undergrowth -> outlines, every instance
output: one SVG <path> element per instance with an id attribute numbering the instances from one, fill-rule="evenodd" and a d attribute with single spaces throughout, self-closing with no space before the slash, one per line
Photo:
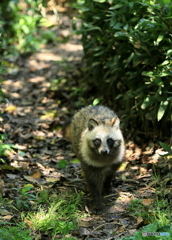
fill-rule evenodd
<path id="1" fill-rule="evenodd" d="M 20 240 L 18 239 L 23 240 L 33 240 L 33 237 L 31 236 L 31 232 L 30 230 L 25 228 L 25 224 L 24 223 L 20 223 L 15 226 L 11 226 L 3 227 L 0 229 L 0 240 Z"/>
<path id="2" fill-rule="evenodd" d="M 24 240 L 30 240 L 35 239 L 39 240 L 43 234 L 47 234 L 52 240 L 56 238 L 57 235 L 62 237 L 59 239 L 66 240 L 75 240 L 75 238 L 71 236 L 72 231 L 77 229 L 77 220 L 79 217 L 79 207 L 81 204 L 81 194 L 70 191 L 59 191 L 59 193 L 52 193 L 48 190 L 42 190 L 36 195 L 33 192 L 33 188 L 25 185 L 18 193 L 18 200 L 14 199 L 13 201 L 6 200 L 2 198 L 0 203 L 0 207 L 5 207 L 17 215 L 16 223 L 4 221 L 0 217 L 0 240 L 4 240 L 8 239 L 17 240 L 19 239 Z"/>
<path id="3" fill-rule="evenodd" d="M 171 194 L 167 187 L 166 183 L 162 182 L 160 176 L 156 174 L 153 178 L 153 182 L 155 182 L 155 196 L 152 202 L 148 205 L 144 205 L 142 202 L 143 199 L 136 199 L 131 202 L 129 207 L 128 209 L 129 213 L 137 218 L 137 217 L 141 217 L 143 220 L 143 225 L 148 224 L 142 228 L 141 231 L 138 231 L 132 236 L 122 238 L 121 240 L 131 240 L 129 239 L 136 240 L 151 240 L 158 239 L 167 240 L 172 238 L 172 216 L 171 211 L 172 205 L 171 198 Z M 148 233 L 153 233 L 151 237 L 151 234 Z"/>
<path id="4" fill-rule="evenodd" d="M 81 198 L 80 194 L 75 194 L 71 192 L 62 192 L 59 194 L 53 194 L 49 196 L 47 195 L 48 191 L 45 191 L 40 193 L 40 197 L 38 201 L 39 203 L 38 209 L 34 212 L 30 212 L 25 216 L 25 220 L 29 220 L 30 224 L 30 226 L 34 231 L 38 231 L 45 232 L 50 231 L 51 236 L 52 234 L 52 240 L 57 234 L 61 234 L 63 237 L 62 239 L 68 239 L 64 236 L 68 234 L 69 234 L 70 231 L 75 229 L 77 228 L 77 224 L 78 212 L 79 212 L 78 207 L 79 206 L 81 202 Z M 42 197 L 42 204 L 40 204 L 41 200 Z"/>
<path id="5" fill-rule="evenodd" d="M 145 137 L 157 139 L 169 134 L 172 93 L 171 88 L 172 84 L 171 80 L 172 52 L 171 46 L 172 40 L 171 35 L 172 31 L 171 24 L 172 4 L 170 0 L 145 0 L 143 1 L 137 0 L 78 0 L 75 5 L 79 12 L 79 17 L 82 21 L 80 27 L 74 25 L 78 33 L 82 35 L 82 41 L 84 52 L 84 58 L 86 63 L 85 76 L 85 81 L 93 98 L 99 98 L 101 102 L 113 107 L 116 111 L 120 112 L 125 130 L 125 132 L 127 128 L 130 135 L 131 129 L 135 129 L 132 133 L 132 137 L 138 137 L 138 133 Z"/>

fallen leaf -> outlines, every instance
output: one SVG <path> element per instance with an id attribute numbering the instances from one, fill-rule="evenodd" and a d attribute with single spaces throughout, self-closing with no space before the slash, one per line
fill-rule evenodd
<path id="1" fill-rule="evenodd" d="M 85 227 L 83 228 L 87 227 L 85 228 L 92 226 L 92 222 L 87 222 L 81 221 L 79 222 L 78 223 L 79 228 L 80 227 Z"/>
<path id="2" fill-rule="evenodd" d="M 11 215 L 7 215 L 1 218 L 4 220 L 10 220 L 15 216 Z"/>
<path id="3" fill-rule="evenodd" d="M 47 177 L 46 180 L 48 182 L 53 182 L 51 183 L 59 181 L 61 179 L 59 178 Z"/>
<path id="4" fill-rule="evenodd" d="M 153 200 L 155 199 L 142 199 L 142 204 L 146 206 L 148 206 L 155 201 Z"/>
<path id="5" fill-rule="evenodd" d="M 29 176 L 35 179 L 40 179 L 41 175 L 41 172 L 39 171 L 36 171 L 32 172 Z"/>
<path id="6" fill-rule="evenodd" d="M 145 168 L 147 167 L 140 167 L 139 171 L 141 176 L 142 175 L 143 175 L 147 173 L 149 171 Z"/>
<path id="7" fill-rule="evenodd" d="M 5 175 L 7 176 L 7 177 L 11 179 L 15 179 L 20 177 L 21 176 L 14 174 L 9 174 L 11 173 Z"/>
<path id="8" fill-rule="evenodd" d="M 30 176 L 24 176 L 26 175 L 22 176 L 28 181 L 36 183 L 38 183 L 40 182 L 36 179 Z"/>
<path id="9" fill-rule="evenodd" d="M 142 217 L 140 215 L 137 219 L 137 224 L 139 224 L 143 222 L 144 221 Z"/>
<path id="10" fill-rule="evenodd" d="M 49 119 L 53 120 L 56 116 L 57 118 L 57 111 L 55 110 L 49 110 L 51 111 L 46 111 L 45 110 L 44 115 L 41 116 L 40 119 Z"/>
<path id="11" fill-rule="evenodd" d="M 124 232 L 125 228 L 123 226 L 119 227 L 120 228 L 116 231 L 119 233 Z"/>
<path id="12" fill-rule="evenodd" d="M 46 180 L 41 178 L 39 179 L 34 178 L 30 176 L 24 176 L 26 175 L 22 176 L 28 181 L 39 184 L 45 184 L 46 182 Z"/>
<path id="13" fill-rule="evenodd" d="M 16 111 L 17 109 L 17 107 L 13 105 L 9 105 L 9 106 L 5 108 L 5 111 L 9 113 L 12 113 Z"/>
<path id="14" fill-rule="evenodd" d="M 25 218 L 24 220 L 24 224 L 25 222 L 28 226 L 32 226 L 33 224 L 31 220 L 30 222 L 30 220 Z"/>
<path id="15" fill-rule="evenodd" d="M 128 164 L 129 163 L 122 163 L 122 164 L 118 170 L 120 171 L 124 171 L 126 168 Z"/>
<path id="16" fill-rule="evenodd" d="M 82 236 L 86 236 L 90 234 L 92 232 L 89 230 L 86 229 L 88 228 L 80 227 L 79 230 L 80 235 Z"/>

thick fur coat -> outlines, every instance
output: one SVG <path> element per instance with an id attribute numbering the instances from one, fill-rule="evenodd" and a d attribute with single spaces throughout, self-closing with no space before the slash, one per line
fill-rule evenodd
<path id="1" fill-rule="evenodd" d="M 89 106 L 84 108 L 83 108 L 75 114 L 71 123 L 69 132 L 68 133 L 69 138 L 72 144 L 73 149 L 81 163 L 82 169 L 84 173 L 91 193 L 94 201 L 94 206 L 97 212 L 102 208 L 102 192 L 109 192 L 111 188 L 111 180 L 115 172 L 119 167 L 123 160 L 125 151 L 123 135 L 120 129 L 120 120 L 114 112 L 108 108 L 103 106 Z"/>

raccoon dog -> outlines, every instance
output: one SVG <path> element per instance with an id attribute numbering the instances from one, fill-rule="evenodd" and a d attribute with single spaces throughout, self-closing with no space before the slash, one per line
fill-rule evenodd
<path id="1" fill-rule="evenodd" d="M 125 148 L 123 136 L 119 126 L 120 120 L 114 112 L 108 108 L 103 106 L 90 106 L 83 108 L 75 114 L 71 123 L 69 132 L 68 137 L 72 144 L 73 149 L 81 162 L 81 166 L 83 171 L 91 193 L 94 203 L 95 212 L 100 212 L 102 208 L 102 192 L 107 193 L 111 191 L 111 182 L 113 175 L 120 165 L 124 157 Z"/>

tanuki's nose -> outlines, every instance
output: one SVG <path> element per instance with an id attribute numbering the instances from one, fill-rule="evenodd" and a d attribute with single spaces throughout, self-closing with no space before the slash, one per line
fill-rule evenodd
<path id="1" fill-rule="evenodd" d="M 101 155 L 107 155 L 108 151 L 107 153 L 107 150 L 101 150 Z"/>

